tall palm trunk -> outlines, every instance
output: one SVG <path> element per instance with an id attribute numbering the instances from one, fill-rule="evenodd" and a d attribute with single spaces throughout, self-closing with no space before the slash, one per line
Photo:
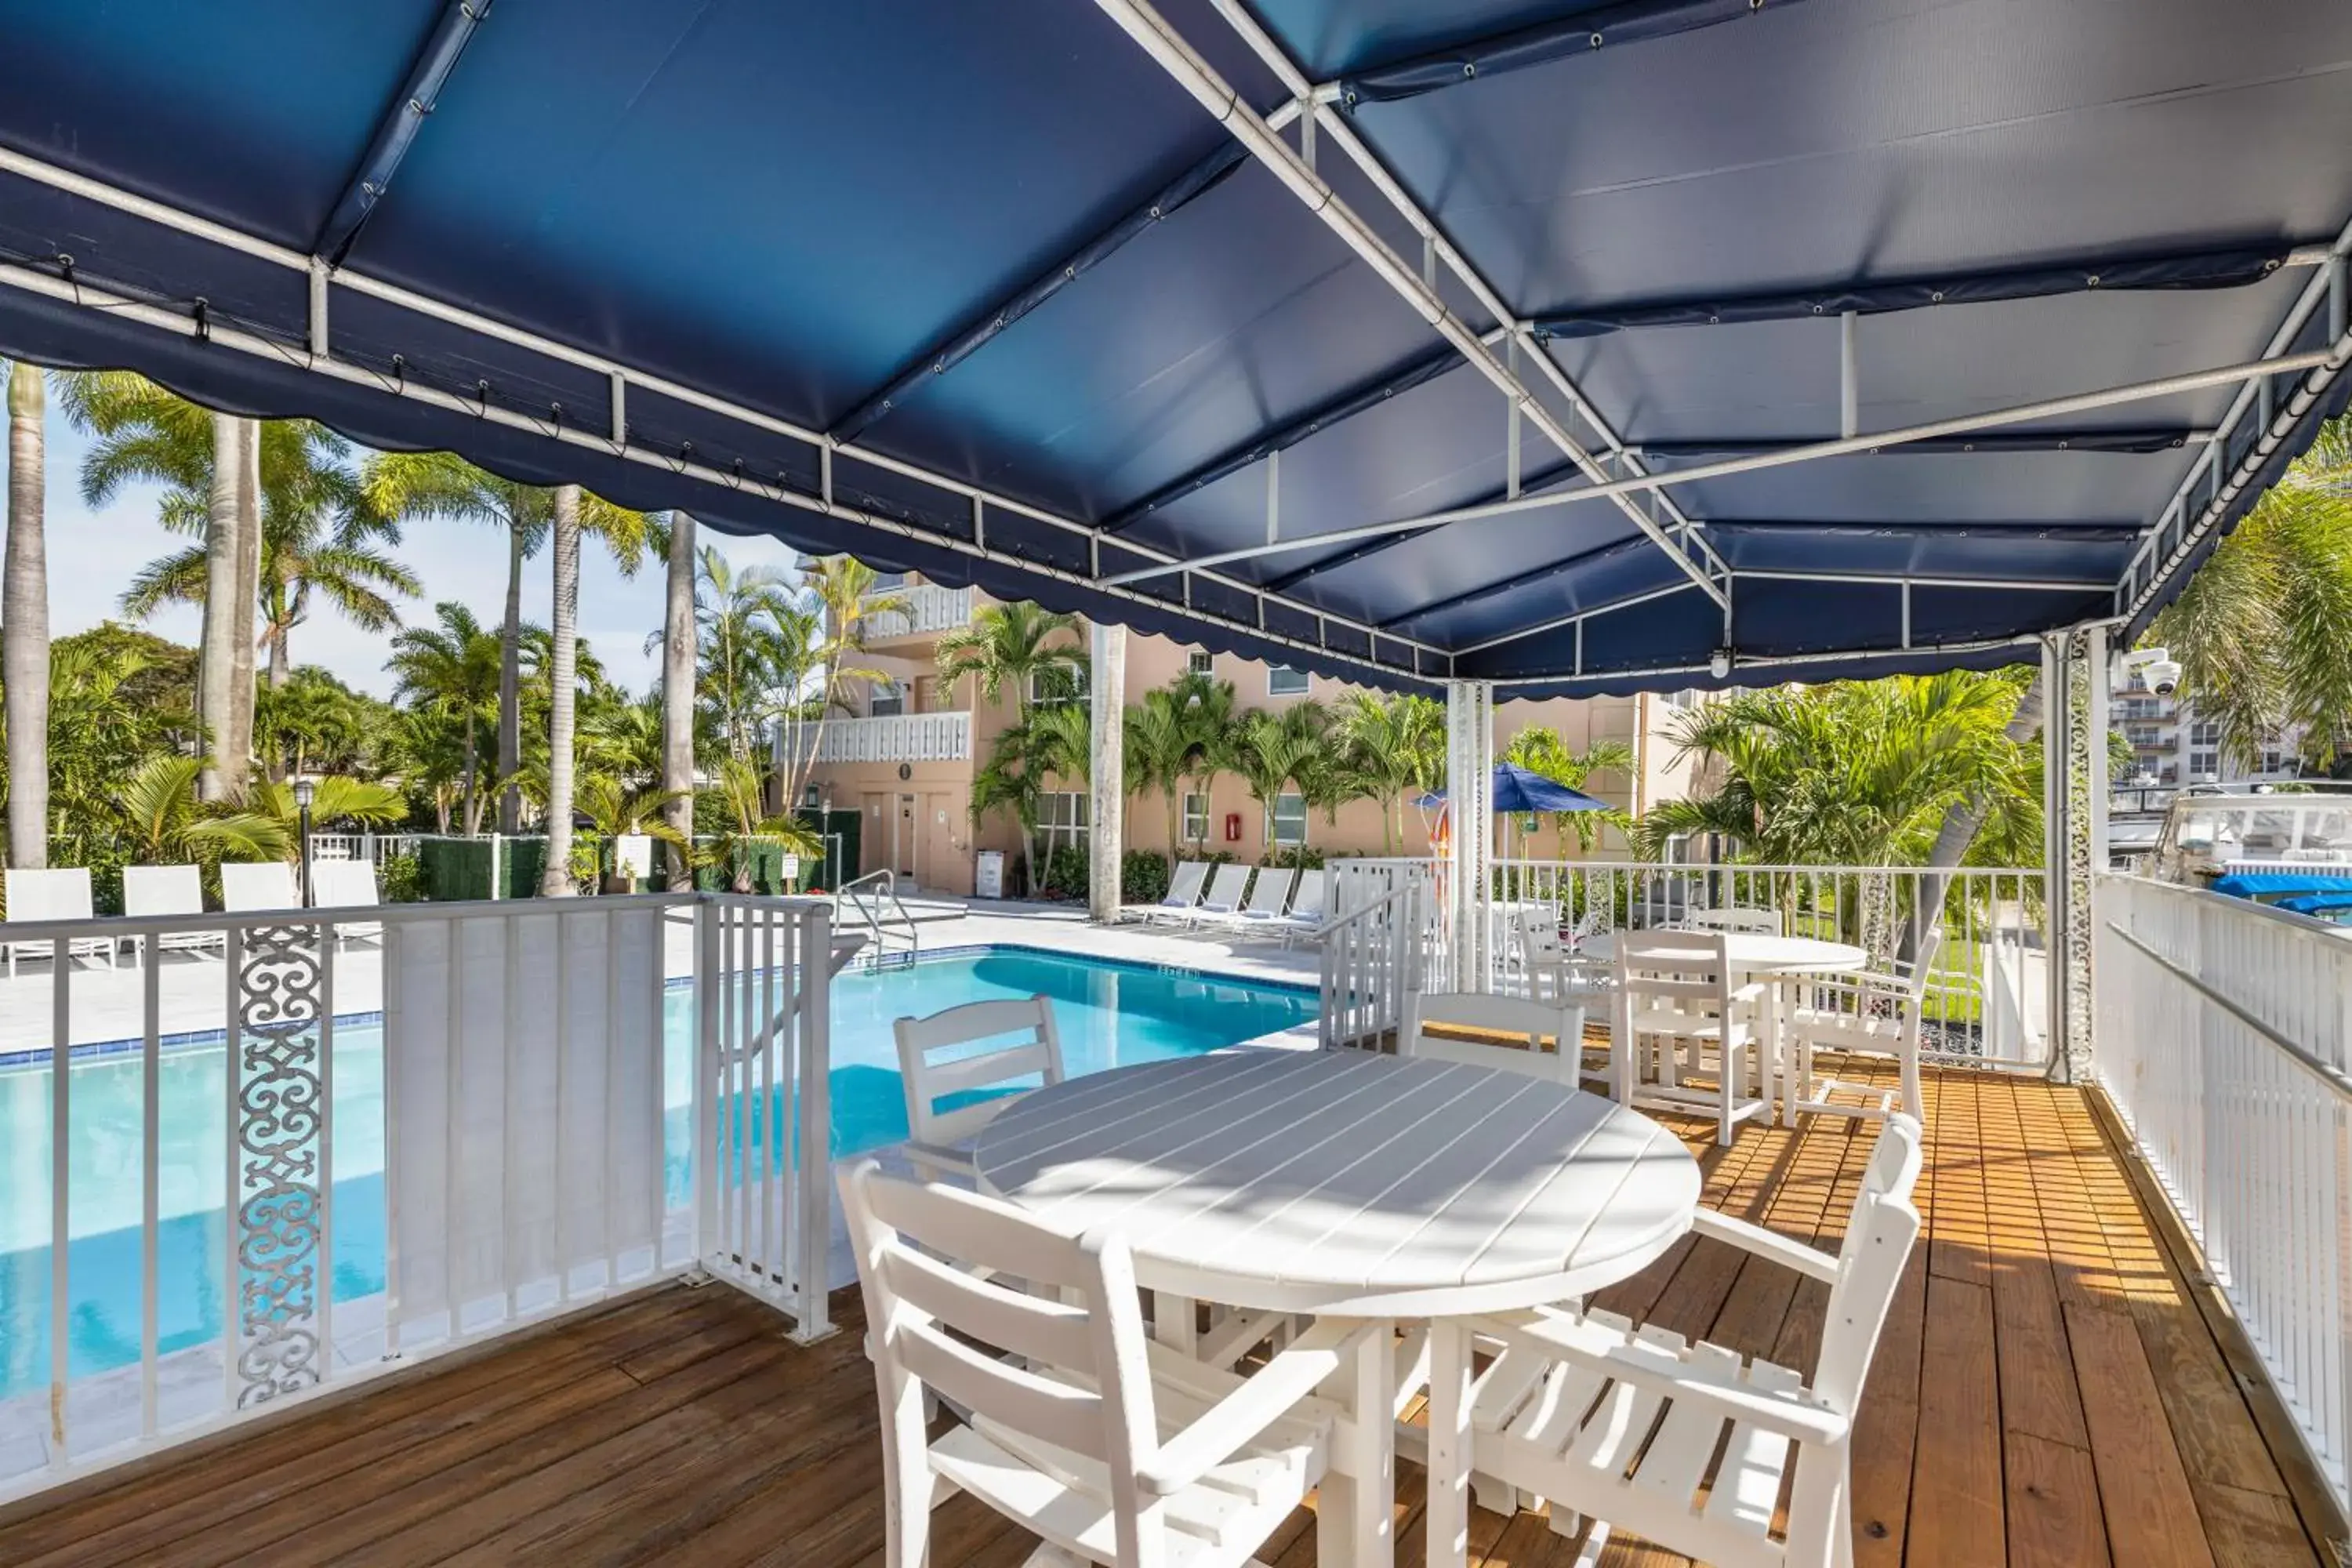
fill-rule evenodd
<path id="1" fill-rule="evenodd" d="M 541 891 L 546 897 L 570 896 L 577 890 L 570 869 L 575 744 L 574 698 L 576 655 L 576 620 L 580 564 L 580 487 L 569 485 L 557 488 L 553 496 L 551 538 L 553 584 L 552 587 L 547 848 Z"/>
<path id="2" fill-rule="evenodd" d="M 463 765 L 461 776 L 462 815 L 465 835 L 470 838 L 479 832 L 481 814 L 478 787 L 478 727 L 475 713 L 469 706 L 464 722 Z"/>
<path id="3" fill-rule="evenodd" d="M 46 867 L 48 763 L 49 640 L 45 541 L 44 438 L 45 384 L 39 368 L 21 362 L 14 365 L 8 386 L 8 506 L 5 563 L 0 574 L 0 676 L 5 687 L 8 865 L 36 870 Z"/>
<path id="4" fill-rule="evenodd" d="M 509 836 L 520 832 L 521 806 L 520 785 L 513 782 L 520 767 L 520 638 L 525 539 L 520 525 L 510 522 L 509 572 L 501 639 L 497 752 L 498 778 L 506 782 L 500 789 L 498 813 L 499 831 Z"/>
<path id="5" fill-rule="evenodd" d="M 669 824 L 683 842 L 691 842 L 694 826 L 693 779 L 693 726 L 696 640 L 694 607 L 695 521 L 690 515 L 678 511 L 670 518 L 671 533 L 667 562 L 663 678 L 663 790 L 669 797 L 663 809 Z M 690 890 L 694 875 L 687 854 L 667 846 L 672 890 Z"/>
<path id="6" fill-rule="evenodd" d="M 206 547 L 206 590 L 203 614 L 199 670 L 198 718 L 205 731 L 205 762 L 197 780 L 200 799 L 217 802 L 228 796 L 227 760 L 232 749 L 236 618 L 234 614 L 240 563 L 238 492 L 240 478 L 238 420 L 217 412 L 210 417 L 213 443 Z"/>
<path id="7" fill-rule="evenodd" d="M 249 780 L 254 743 L 256 684 L 259 595 L 263 545 L 260 473 L 261 426 L 256 420 L 236 420 L 237 544 L 237 585 L 231 607 L 234 640 L 229 710 L 230 746 L 225 762 L 224 789 L 232 796 L 243 794 Z"/>
<path id="8" fill-rule="evenodd" d="M 1921 877 L 1918 917 L 1912 925 L 1921 929 L 1938 915 L 1950 879 L 1949 872 L 1960 865 L 1982 823 L 1987 805 L 1982 799 L 1969 798 L 1954 803 L 1948 810 L 1927 861 L 1927 875 Z M 2021 695 L 2015 710 L 2003 731 L 2012 744 L 2024 744 L 2042 729 L 2044 715 L 2045 695 L 2042 676 L 2037 672 Z M 1914 954 L 1915 931 L 1905 931 L 1900 954 L 1906 962 Z"/>

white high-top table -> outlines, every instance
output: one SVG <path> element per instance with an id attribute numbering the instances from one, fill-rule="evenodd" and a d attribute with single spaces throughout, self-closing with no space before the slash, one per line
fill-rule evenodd
<path id="1" fill-rule="evenodd" d="M 1468 1524 L 1470 1341 L 1450 1318 L 1565 1300 L 1628 1277 L 1664 1252 L 1692 1224 L 1702 1183 L 1698 1164 L 1675 1135 L 1643 1115 L 1556 1083 L 1494 1069 L 1366 1053 L 1244 1050 L 1155 1063 L 1070 1079 L 1023 1097 L 983 1130 L 974 1153 L 982 1187 L 1073 1231 L 1116 1225 L 1127 1235 L 1142 1287 L 1236 1307 L 1382 1321 L 1430 1319 L 1428 1563 L 1446 1568 L 1465 1562 Z M 1397 1372 L 1385 1335 L 1376 1335 L 1349 1379 L 1351 1407 L 1372 1413 L 1318 1502 L 1318 1561 L 1328 1566 L 1392 1563 L 1393 1414 Z"/>

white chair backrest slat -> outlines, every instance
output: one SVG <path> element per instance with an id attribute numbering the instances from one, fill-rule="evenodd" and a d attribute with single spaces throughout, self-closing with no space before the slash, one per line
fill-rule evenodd
<path id="1" fill-rule="evenodd" d="M 1578 1081 L 1584 1016 L 1582 1006 L 1549 1005 L 1523 998 L 1492 994 L 1411 991 L 1407 994 L 1404 1026 L 1399 1034 L 1401 1056 L 1463 1063 L 1554 1080 L 1573 1088 Z M 1512 1037 L 1525 1045 L 1508 1045 L 1452 1038 L 1428 1033 L 1432 1026 Z M 1553 1040 L 1554 1049 L 1542 1049 L 1539 1041 Z"/>
<path id="2" fill-rule="evenodd" d="M 1318 922 L 1325 917 L 1327 874 L 1322 868 L 1311 868 L 1302 872 L 1290 903 L 1290 914 L 1293 919 Z"/>
<path id="3" fill-rule="evenodd" d="M 1814 1376 L 1815 1393 L 1834 1409 L 1849 1413 L 1856 1409 L 1874 1349 L 1922 1222 L 1911 1198 L 1923 1163 L 1920 1125 L 1906 1114 L 1895 1113 L 1885 1119 L 1839 1253 L 1839 1278 L 1832 1289 L 1825 1329 Z"/>
<path id="4" fill-rule="evenodd" d="M 299 908 L 290 867 L 282 861 L 222 864 L 221 869 L 224 910 L 232 912 L 287 910 Z"/>
<path id="5" fill-rule="evenodd" d="M 1201 861 L 1179 861 L 1174 868 L 1168 892 L 1159 902 L 1171 907 L 1189 908 L 1198 900 L 1208 872 L 1207 863 Z"/>
<path id="6" fill-rule="evenodd" d="M 922 1017 L 901 1017 L 894 1025 L 910 1130 L 915 1141 L 944 1149 L 972 1137 L 1016 1097 L 1015 1081 L 1035 1074 L 1045 1083 L 1057 1083 L 1065 1077 L 1062 1053 L 1050 1001 L 1045 995 L 969 1004 Z M 933 1062 L 930 1053 L 1025 1033 L 1029 1037 Z M 944 1098 L 993 1088 L 1009 1091 L 944 1110 L 939 1103 Z"/>
<path id="7" fill-rule="evenodd" d="M 1714 931 L 1777 935 L 1781 934 L 1780 918 L 1776 910 L 1759 908 L 1733 906 L 1715 909 L 1691 910 L 1686 918 L 1686 924 L 1694 931 Z"/>
<path id="8" fill-rule="evenodd" d="M 1295 868 L 1263 868 L 1258 872 L 1244 907 L 1245 912 L 1267 916 L 1279 915 L 1289 898 L 1297 875 Z"/>
<path id="9" fill-rule="evenodd" d="M 310 868 L 314 882 L 313 904 L 321 907 L 371 907 L 381 903 L 373 865 L 362 859 L 321 862 L 314 861 Z"/>
<path id="10" fill-rule="evenodd" d="M 90 875 L 87 867 L 41 869 L 10 869 L 5 875 L 6 918 L 20 922 L 89 920 L 94 918 Z"/>
<path id="11" fill-rule="evenodd" d="M 205 912 L 199 868 L 194 865 L 125 866 L 123 873 L 125 915 L 133 917 L 152 916 L 199 915 Z"/>
<path id="12" fill-rule="evenodd" d="M 1617 944 L 1617 980 L 1638 1023 L 1644 1004 L 1667 1004 L 1672 1011 L 1696 1011 L 1718 1015 L 1728 1011 L 1731 980 L 1725 933 L 1655 929 L 1620 933 Z M 1695 1009 L 1680 1004 L 1698 1004 Z"/>

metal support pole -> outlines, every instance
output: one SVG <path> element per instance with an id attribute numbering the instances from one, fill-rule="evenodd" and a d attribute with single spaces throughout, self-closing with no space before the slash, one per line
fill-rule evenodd
<path id="1" fill-rule="evenodd" d="M 2086 1081 L 2093 1067 L 2094 886 L 2103 864 L 2100 855 L 2105 834 L 2108 626 L 2101 625 L 2053 635 L 2043 641 L 2045 828 L 2048 929 L 2050 1073 L 2063 1082 Z"/>
<path id="2" fill-rule="evenodd" d="M 1268 454 L 1266 460 L 1265 520 L 1265 540 L 1270 545 L 1278 539 L 1279 529 L 1281 451 L 1277 448 Z"/>
<path id="3" fill-rule="evenodd" d="M 1514 395 L 1508 399 L 1507 419 L 1507 459 L 1506 495 L 1509 500 L 1520 496 L 1522 485 L 1522 458 L 1521 410 L 1518 398 Z M 1518 339 L 1515 335 L 1506 340 L 1506 358 L 1507 366 L 1516 377 L 1518 367 Z"/>
<path id="4" fill-rule="evenodd" d="M 1117 919 L 1121 902 L 1124 785 L 1123 757 L 1124 679 L 1128 634 L 1126 626 L 1097 622 L 1091 628 L 1091 724 L 1088 829 L 1090 913 L 1095 920 L 1107 922 Z"/>
<path id="5" fill-rule="evenodd" d="M 1490 934 L 1492 898 L 1489 872 L 1492 837 L 1493 690 L 1490 681 L 1455 680 L 1447 683 L 1448 746 L 1446 795 L 1450 840 L 1448 863 L 1443 868 L 1448 884 L 1447 914 L 1454 991 L 1482 993 L 1491 990 Z"/>
<path id="6" fill-rule="evenodd" d="M 1858 434 L 1860 428 L 1856 352 L 1857 314 L 1852 310 L 1841 314 L 1841 437 L 1849 438 Z"/>

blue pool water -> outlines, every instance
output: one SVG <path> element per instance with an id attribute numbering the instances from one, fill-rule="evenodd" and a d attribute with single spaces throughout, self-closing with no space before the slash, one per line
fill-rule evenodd
<path id="1" fill-rule="evenodd" d="M 908 1134 L 891 1021 L 968 1002 L 1042 994 L 1051 997 L 1071 1074 L 1206 1052 L 1310 1020 L 1316 1001 L 1308 991 L 1003 946 L 929 958 L 908 969 L 845 973 L 834 982 L 831 1151 L 838 1157 L 898 1141 Z M 76 1378 L 139 1361 L 142 1068 L 136 1054 L 89 1058 L 71 1067 L 68 1212 L 69 1364 Z M 158 1260 L 160 1349 L 166 1353 L 218 1338 L 225 1264 L 222 1201 L 226 1165 L 224 1054 L 217 1045 L 172 1048 L 161 1058 Z M 0 1399 L 46 1386 L 49 1367 L 51 1074 L 46 1067 L 0 1069 Z M 381 1026 L 352 1024 L 336 1031 L 334 1114 L 333 1269 L 335 1300 L 352 1301 L 383 1290 L 385 1227 Z M 691 1138 L 691 995 L 677 989 L 667 997 L 666 1120 L 671 1205 L 685 1203 Z"/>

